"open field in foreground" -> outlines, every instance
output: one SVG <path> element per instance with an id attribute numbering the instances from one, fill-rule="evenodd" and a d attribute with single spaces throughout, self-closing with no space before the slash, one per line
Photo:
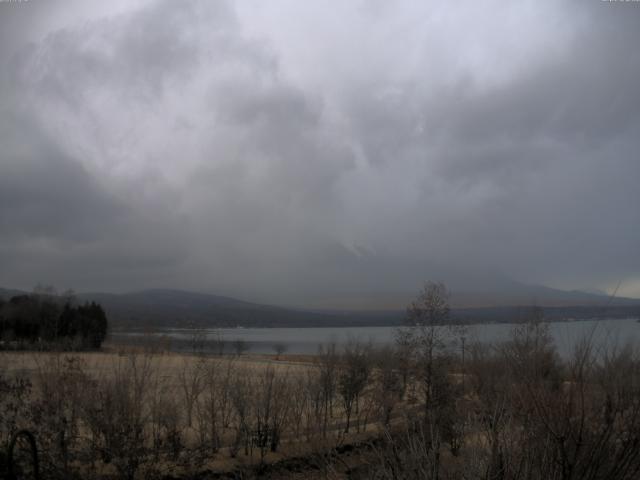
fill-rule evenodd
<path id="1" fill-rule="evenodd" d="M 36 434 L 42 478 L 199 478 L 236 478 L 519 479 L 636 479 L 640 469 L 640 360 L 634 348 L 596 349 L 588 342 L 579 343 L 570 359 L 560 359 L 546 325 L 531 323 L 515 329 L 510 340 L 498 345 L 468 344 L 463 348 L 428 327 L 399 334 L 395 347 L 380 350 L 354 342 L 339 350 L 329 345 L 313 356 L 215 356 L 136 351 L 106 351 L 93 353 L 0 352 L 0 472 L 8 470 L 7 446 L 17 430 L 26 429 Z M 25 473 L 32 466 L 20 441 L 15 451 L 17 469 Z"/>
<path id="2" fill-rule="evenodd" d="M 201 471 L 232 471 L 277 462 L 287 458 L 308 456 L 349 442 L 361 442 L 373 435 L 377 415 L 372 398 L 361 395 L 365 385 L 358 387 L 361 398 L 351 399 L 347 414 L 338 397 L 337 377 L 338 357 L 335 351 L 328 352 L 323 362 L 321 357 L 233 356 L 214 357 L 168 353 L 143 353 L 139 351 L 78 353 L 0 352 L 0 372 L 4 394 L 1 402 L 7 411 L 0 423 L 4 441 L 12 430 L 26 428 L 36 433 L 43 460 L 42 466 L 54 474 L 63 464 L 63 475 L 133 477 L 137 476 L 192 475 Z"/>

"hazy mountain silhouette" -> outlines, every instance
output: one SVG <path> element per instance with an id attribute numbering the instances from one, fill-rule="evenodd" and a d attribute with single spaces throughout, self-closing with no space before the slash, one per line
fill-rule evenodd
<path id="1" fill-rule="evenodd" d="M 338 308 L 317 310 L 289 308 L 260 304 L 217 295 L 170 289 L 152 289 L 122 294 L 102 293 L 98 292 L 77 294 L 78 302 L 95 301 L 104 306 L 112 326 L 117 327 L 222 327 L 251 326 L 276 327 L 394 325 L 403 322 L 405 304 L 399 304 L 397 308 L 378 308 L 376 302 L 382 298 L 387 302 L 392 298 L 399 302 L 401 295 L 370 294 L 361 298 L 364 303 L 367 297 L 372 299 L 368 310 L 349 311 Z M 610 298 L 605 295 L 576 291 L 564 291 L 541 286 L 529 286 L 512 282 L 513 287 L 506 295 L 491 291 L 463 293 L 453 293 L 453 317 L 464 321 L 489 322 L 496 321 L 503 322 L 523 320 L 526 315 L 526 307 L 534 304 L 545 307 L 545 313 L 548 319 L 635 316 L 640 315 L 640 300 L 625 298 Z M 26 293 L 18 290 L 0 289 L 0 297 L 7 299 L 14 295 Z M 405 295 L 408 302 L 412 295 Z"/>

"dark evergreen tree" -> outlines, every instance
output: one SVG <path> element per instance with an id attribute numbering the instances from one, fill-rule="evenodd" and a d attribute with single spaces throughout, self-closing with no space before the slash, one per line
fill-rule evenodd
<path id="1" fill-rule="evenodd" d="M 63 298 L 51 294 L 15 295 L 8 302 L 0 302 L 0 339 L 7 339 L 25 343 L 34 343 L 55 344 L 87 349 L 98 349 L 106 337 L 108 326 L 107 317 L 102 307 L 94 302 L 74 306 L 68 297 L 63 305 Z"/>

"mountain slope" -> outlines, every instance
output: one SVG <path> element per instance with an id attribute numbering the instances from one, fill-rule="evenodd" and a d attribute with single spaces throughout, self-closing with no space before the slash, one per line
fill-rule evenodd
<path id="1" fill-rule="evenodd" d="M 363 304 L 369 306 L 369 310 L 349 311 L 336 308 L 329 310 L 316 310 L 294 309 L 258 304 L 227 297 L 171 289 L 154 289 L 123 294 L 95 293 L 78 294 L 78 302 L 95 301 L 104 306 L 112 327 L 122 328 L 169 327 L 183 328 L 198 327 L 319 327 L 398 325 L 404 320 L 404 307 L 412 299 L 411 295 L 404 295 L 406 301 L 397 304 L 397 308 L 379 308 L 375 301 L 385 296 L 372 294 L 362 298 Z M 565 318 L 622 317 L 640 316 L 640 300 L 624 298 L 611 299 L 604 295 L 582 292 L 569 292 L 538 286 L 529 286 L 518 284 L 518 291 L 514 288 L 507 294 L 500 296 L 499 292 L 484 291 L 467 294 L 452 292 L 453 319 L 469 322 L 508 322 L 525 320 L 528 306 L 534 304 L 545 307 L 545 316 L 550 320 L 560 320 Z M 12 296 L 25 293 L 18 290 L 0 289 L 0 297 L 7 299 Z"/>
<path id="2" fill-rule="evenodd" d="M 200 327 L 209 326 L 230 327 L 243 326 L 247 327 L 310 326 L 342 326 L 346 324 L 354 325 L 399 323 L 401 315 L 397 312 L 359 313 L 350 313 L 346 314 L 298 310 L 247 302 L 227 297 L 185 291 L 156 289 L 118 295 L 99 293 L 91 293 L 79 295 L 79 300 L 94 300 L 104 306 L 113 324 L 120 326 L 141 326 L 146 325 L 180 327 Z"/>
<path id="3" fill-rule="evenodd" d="M 220 296 L 176 290 L 157 289 L 118 295 L 97 293 L 79 295 L 80 300 L 96 300 L 105 307 L 114 325 L 123 326 L 141 326 L 145 325 L 178 327 L 209 326 L 232 327 L 240 326 L 251 327 L 288 327 L 390 325 L 401 324 L 407 302 L 392 309 L 376 309 L 374 302 L 368 310 L 356 311 L 294 309 L 258 304 Z M 499 293 L 492 292 L 494 303 L 479 304 L 469 307 L 454 306 L 453 317 L 469 322 L 514 321 L 523 320 L 527 310 L 521 307 L 536 304 L 547 307 L 544 313 L 551 319 L 617 316 L 632 316 L 640 314 L 640 300 L 621 298 L 611 299 L 605 296 L 581 292 L 568 292 L 537 286 L 529 287 L 522 285 L 519 299 L 515 294 L 508 297 L 512 302 L 499 303 Z M 482 292 L 475 295 L 488 301 L 490 292 Z"/>

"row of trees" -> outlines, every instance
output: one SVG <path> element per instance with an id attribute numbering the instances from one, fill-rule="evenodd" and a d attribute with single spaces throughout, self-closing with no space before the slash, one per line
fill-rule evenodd
<path id="1" fill-rule="evenodd" d="M 41 347 L 51 346 L 55 348 L 96 349 L 100 347 L 106 336 L 108 327 L 107 317 L 102 307 L 94 302 L 77 305 L 71 292 L 59 296 L 52 288 L 35 290 L 34 293 L 14 296 L 7 301 L 0 300 L 0 339 L 4 347 L 32 347 L 36 342 Z"/>

